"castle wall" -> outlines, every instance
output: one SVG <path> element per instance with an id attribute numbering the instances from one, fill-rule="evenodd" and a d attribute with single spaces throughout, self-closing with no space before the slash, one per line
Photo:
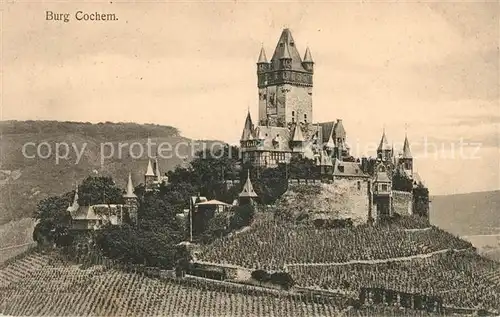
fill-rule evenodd
<path id="1" fill-rule="evenodd" d="M 413 212 L 413 197 L 412 193 L 408 192 L 400 191 L 394 191 L 392 192 L 393 202 L 393 208 L 394 212 L 399 214 L 402 215 L 411 215 Z"/>
<path id="2" fill-rule="evenodd" d="M 318 217 L 322 218 L 341 219 L 351 218 L 355 224 L 365 223 L 368 219 L 369 200 L 366 180 L 357 180 L 342 179 L 336 180 L 332 183 L 323 183 L 316 181 L 314 182 L 308 181 L 306 185 L 305 180 L 290 181 L 287 192 L 282 196 L 278 204 L 282 204 L 282 207 L 288 210 L 304 212 L 311 214 L 312 218 Z"/>

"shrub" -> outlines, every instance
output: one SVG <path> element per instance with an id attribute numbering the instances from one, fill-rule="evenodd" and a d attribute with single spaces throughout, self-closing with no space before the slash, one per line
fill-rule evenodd
<path id="1" fill-rule="evenodd" d="M 256 270 L 251 273 L 252 278 L 259 282 L 260 283 L 262 283 L 270 281 L 271 276 L 270 275 L 267 271 L 263 270 Z"/>
<path id="2" fill-rule="evenodd" d="M 270 278 L 271 283 L 281 286 L 283 289 L 287 290 L 291 288 L 294 284 L 294 283 L 293 279 L 289 273 L 283 272 L 276 272 L 271 275 Z"/>

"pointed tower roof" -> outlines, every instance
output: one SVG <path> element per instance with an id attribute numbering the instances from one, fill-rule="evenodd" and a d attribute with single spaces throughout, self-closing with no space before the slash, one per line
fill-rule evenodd
<path id="1" fill-rule="evenodd" d="M 320 160 L 320 165 L 323 166 L 333 166 L 333 163 L 331 157 L 327 154 L 325 150 L 323 150 L 321 151 Z"/>
<path id="2" fill-rule="evenodd" d="M 382 151 L 391 150 L 391 148 L 387 140 L 385 129 L 383 130 L 383 134 L 380 141 L 377 151 Z"/>
<path id="3" fill-rule="evenodd" d="M 258 62 L 256 63 L 266 63 L 268 62 L 267 59 L 265 52 L 264 47 L 262 47 L 259 55 Z"/>
<path id="4" fill-rule="evenodd" d="M 245 122 L 244 127 L 241 138 L 241 142 L 242 141 L 252 140 L 254 138 L 253 133 L 253 125 L 251 117 L 250 112 L 248 112 L 247 115 Z"/>
<path id="5" fill-rule="evenodd" d="M 67 209 L 70 213 L 73 212 L 77 211 L 79 209 L 78 198 L 79 200 L 78 189 L 78 185 L 75 190 L 75 194 L 74 197 L 73 202 Z"/>
<path id="6" fill-rule="evenodd" d="M 299 124 L 296 124 L 295 127 L 293 136 L 292 141 L 297 142 L 304 142 L 305 140 L 303 135 Z"/>
<path id="7" fill-rule="evenodd" d="M 335 148 L 335 142 L 333 138 L 333 129 L 332 129 L 328 140 L 326 144 L 327 149 L 328 148 L 332 148 L 331 149 Z"/>
<path id="8" fill-rule="evenodd" d="M 301 57 L 296 47 L 296 45 L 291 33 L 291 31 L 286 27 L 282 32 L 278 42 L 271 60 L 275 69 L 278 69 L 279 64 L 279 60 L 283 58 L 292 58 L 292 69 L 299 70 L 304 70 L 302 63 Z"/>
<path id="9" fill-rule="evenodd" d="M 125 198 L 137 198 L 137 197 L 134 192 L 134 189 L 131 176 L 131 173 L 129 173 L 128 179 L 126 193 L 122 196 Z"/>
<path id="10" fill-rule="evenodd" d="M 305 52 L 304 59 L 303 61 L 306 62 L 313 63 L 313 61 L 311 53 L 309 47 L 307 47 Z"/>
<path id="11" fill-rule="evenodd" d="M 240 194 L 239 193 L 239 197 L 255 198 L 259 196 L 255 193 L 255 192 L 249 176 L 249 170 L 247 173 L 247 179 Z"/>
<path id="12" fill-rule="evenodd" d="M 342 119 L 337 119 L 337 121 L 334 127 L 334 133 L 337 138 L 345 138 L 346 132 L 344 127 L 343 126 Z"/>
<path id="13" fill-rule="evenodd" d="M 403 148 L 403 151 L 402 158 L 412 158 L 409 142 L 406 134 L 405 137 Z"/>
<path id="14" fill-rule="evenodd" d="M 155 174 L 154 174 L 152 166 L 151 161 L 152 160 L 148 159 L 148 164 L 147 169 L 145 175 L 146 176 L 155 176 Z"/>
<path id="15" fill-rule="evenodd" d="M 157 178 L 158 181 L 161 181 L 161 176 L 162 178 L 161 173 L 159 167 L 158 160 L 156 156 L 155 159 L 155 174 Z"/>

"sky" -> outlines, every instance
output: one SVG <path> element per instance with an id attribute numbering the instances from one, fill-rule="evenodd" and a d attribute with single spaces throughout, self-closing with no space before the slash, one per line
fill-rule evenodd
<path id="1" fill-rule="evenodd" d="M 219 3 L 197 2 L 156 3 L 148 2 L 79 2 L 75 4 L 60 2 L 24 2 L 4 3 L 2 13 L 2 119 L 60 120 L 94 122 L 104 121 L 154 123 L 176 126 L 184 136 L 199 139 L 216 139 L 238 144 L 247 110 L 257 119 L 258 97 L 255 63 L 262 46 L 271 57 L 282 29 L 290 28 L 301 55 L 309 46 L 315 63 L 313 98 L 313 121 L 343 119 L 347 140 L 357 155 L 372 155 L 384 128 L 388 139 L 398 153 L 407 132 L 415 159 L 415 168 L 433 194 L 447 194 L 500 189 L 499 2 L 396 3 L 380 2 L 229 2 Z M 79 10 L 87 12 L 115 13 L 118 20 L 105 22 L 76 21 L 74 15 Z M 70 22 L 46 21 L 46 11 L 70 14 Z"/>

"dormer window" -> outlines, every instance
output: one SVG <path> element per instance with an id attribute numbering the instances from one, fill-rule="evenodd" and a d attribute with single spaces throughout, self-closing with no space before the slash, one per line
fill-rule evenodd
<path id="1" fill-rule="evenodd" d="M 345 173 L 344 172 L 344 166 L 340 165 L 338 167 L 339 172 Z"/>
<path id="2" fill-rule="evenodd" d="M 294 42 L 292 40 L 290 43 L 290 46 L 294 46 Z"/>

